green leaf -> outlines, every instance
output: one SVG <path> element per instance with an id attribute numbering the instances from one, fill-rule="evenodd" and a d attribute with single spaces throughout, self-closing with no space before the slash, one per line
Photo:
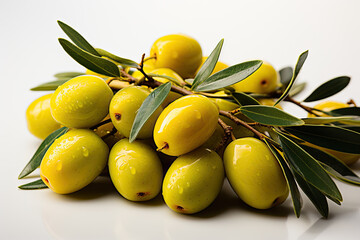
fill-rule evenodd
<path id="1" fill-rule="evenodd" d="M 283 173 L 288 185 L 292 199 L 293 206 L 294 212 L 297 217 L 301 217 L 300 216 L 302 205 L 302 199 L 298 188 L 293 175 L 283 157 L 275 148 L 275 147 L 270 144 L 265 140 L 265 142 L 268 146 L 272 153 L 274 155 L 282 169 Z"/>
<path id="2" fill-rule="evenodd" d="M 360 186 L 360 178 L 345 164 L 343 162 L 332 155 L 321 150 L 316 148 L 301 144 L 300 146 L 315 159 L 320 162 L 325 170 L 338 179 L 347 183 Z"/>
<path id="3" fill-rule="evenodd" d="M 249 95 L 241 92 L 234 92 L 232 93 L 231 94 L 234 99 L 238 104 L 243 106 L 248 105 L 260 105 L 260 104 L 256 99 Z"/>
<path id="4" fill-rule="evenodd" d="M 291 97 L 294 97 L 295 96 L 304 90 L 306 86 L 306 82 L 302 82 L 304 83 L 294 84 L 293 86 L 289 92 L 289 94 L 287 94 Z"/>
<path id="5" fill-rule="evenodd" d="M 35 87 L 30 89 L 30 90 L 35 91 L 49 91 L 56 90 L 58 87 L 66 82 L 72 78 L 69 78 L 65 80 L 57 80 L 41 84 Z"/>
<path id="6" fill-rule="evenodd" d="M 291 81 L 290 82 L 287 87 L 283 93 L 274 105 L 275 106 L 284 99 L 286 98 L 290 91 L 301 69 L 308 55 L 308 50 L 304 52 L 299 56 L 299 57 L 294 70 Z"/>
<path id="7" fill-rule="evenodd" d="M 255 61 L 250 61 L 241 63 L 227 68 L 223 70 L 212 75 L 197 86 L 193 90 L 200 92 L 201 91 L 210 91 L 215 90 L 226 87 L 241 81 L 248 77 L 258 69 L 261 65 L 263 61 L 257 60 L 253 60 Z"/>
<path id="8" fill-rule="evenodd" d="M 48 188 L 46 184 L 41 180 L 43 179 L 38 179 L 38 180 L 19 186 L 19 188 L 23 190 L 28 190 L 41 189 Z"/>
<path id="9" fill-rule="evenodd" d="M 360 116 L 360 107 L 344 107 L 346 108 L 341 108 L 335 109 L 329 112 L 331 114 L 329 115 L 337 116 L 342 115 L 340 116 L 347 115 L 356 116 Z"/>
<path id="10" fill-rule="evenodd" d="M 58 21 L 59 26 L 60 26 L 65 33 L 77 46 L 83 50 L 96 56 L 101 56 L 85 39 L 85 38 L 81 36 L 78 32 L 71 27 L 64 23 L 60 21 Z"/>
<path id="11" fill-rule="evenodd" d="M 283 148 L 286 158 L 288 159 L 291 166 L 303 179 L 315 187 L 319 190 L 324 194 L 328 196 L 332 199 L 335 199 L 339 201 L 342 201 L 341 193 L 339 191 L 337 187 L 330 177 L 321 166 L 314 158 L 295 143 L 289 139 L 279 132 L 278 132 L 280 139 L 282 149 Z"/>
<path id="12" fill-rule="evenodd" d="M 140 66 L 135 61 L 128 59 L 117 56 L 105 50 L 98 48 L 96 48 L 96 51 L 102 56 L 109 58 L 113 60 L 121 65 L 134 68 L 139 68 Z"/>
<path id="13" fill-rule="evenodd" d="M 113 77 L 120 77 L 120 74 L 118 66 L 112 62 L 106 59 L 96 56 L 85 51 L 74 45 L 70 42 L 64 39 L 59 38 L 61 39 L 58 40 L 64 49 L 73 59 L 86 68 L 100 74 Z"/>
<path id="14" fill-rule="evenodd" d="M 296 126 L 304 124 L 302 120 L 295 117 L 277 108 L 269 106 L 259 105 L 255 106 L 254 105 L 250 106 L 242 106 L 240 109 L 242 114 L 254 121 L 259 123 L 262 124 L 276 126 Z"/>
<path id="15" fill-rule="evenodd" d="M 292 134 L 306 141 L 319 146 L 343 152 L 351 153 L 360 154 L 360 134 L 356 132 L 342 128 L 334 126 L 310 125 L 305 125 L 301 126 L 286 127 L 285 129 Z"/>
<path id="16" fill-rule="evenodd" d="M 324 83 L 314 90 L 303 102 L 311 102 L 327 98 L 334 95 L 342 90 L 348 85 L 350 81 L 350 77 L 345 76 L 342 76 L 335 78 L 328 81 Z"/>
<path id="17" fill-rule="evenodd" d="M 290 82 L 292 78 L 293 72 L 293 68 L 289 66 L 284 68 L 283 67 L 280 71 L 279 69 L 280 81 L 285 88 L 286 88 L 286 87 Z"/>
<path id="18" fill-rule="evenodd" d="M 166 75 L 155 74 L 151 73 L 147 73 L 147 75 L 154 78 L 158 77 L 159 78 L 164 78 L 170 81 L 179 86 L 184 86 L 186 83 L 174 78 Z"/>
<path id="19" fill-rule="evenodd" d="M 40 166 L 42 160 L 46 152 L 55 140 L 64 134 L 68 131 L 68 127 L 63 127 L 61 128 L 56 130 L 47 137 L 41 144 L 31 159 L 27 164 L 19 175 L 18 177 L 19 179 L 23 178 L 33 172 L 36 168 Z"/>
<path id="20" fill-rule="evenodd" d="M 336 122 L 351 120 L 354 120 L 354 118 L 350 117 L 315 117 L 313 118 L 305 118 L 301 119 L 306 123 L 304 124 L 326 124 Z"/>
<path id="21" fill-rule="evenodd" d="M 294 173 L 296 180 L 300 187 L 314 205 L 317 209 L 320 214 L 324 217 L 327 218 L 329 213 L 328 204 L 325 195 L 320 191 L 304 180 L 301 175 L 294 171 Z"/>
<path id="22" fill-rule="evenodd" d="M 199 70 L 194 79 L 191 89 L 193 89 L 195 88 L 207 79 L 211 74 L 214 69 L 217 62 L 219 58 L 220 53 L 223 45 L 224 39 L 221 39 L 215 48 L 211 53 Z"/>
<path id="23" fill-rule="evenodd" d="M 55 73 L 54 77 L 60 79 L 66 78 L 69 79 L 79 76 L 84 75 L 86 74 L 82 72 L 61 72 L 56 74 Z"/>
<path id="24" fill-rule="evenodd" d="M 344 128 L 352 131 L 360 133 L 360 126 L 354 125 L 339 125 L 338 127 Z"/>
<path id="25" fill-rule="evenodd" d="M 163 84 L 158 87 L 152 92 L 147 97 L 142 104 L 137 113 L 130 133 L 129 141 L 132 142 L 135 140 L 142 127 L 150 117 L 162 103 L 165 100 L 171 89 L 171 82 L 166 82 L 168 83 Z"/>

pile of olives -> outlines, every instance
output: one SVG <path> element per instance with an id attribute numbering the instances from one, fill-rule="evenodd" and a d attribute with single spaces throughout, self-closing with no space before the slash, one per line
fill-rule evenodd
<path id="1" fill-rule="evenodd" d="M 236 124 L 229 119 L 219 115 L 219 110 L 230 111 L 238 108 L 239 104 L 220 98 L 210 98 L 196 93 L 184 96 L 172 91 L 146 122 L 133 142 L 129 141 L 130 132 L 140 106 L 153 90 L 146 86 L 129 84 L 120 90 L 111 89 L 107 77 L 87 70 L 87 74 L 76 77 L 59 86 L 54 93 L 43 96 L 31 103 L 26 112 L 29 131 L 38 138 L 44 139 L 55 130 L 65 126 L 69 131 L 54 141 L 43 158 L 40 167 L 41 180 L 53 191 L 60 194 L 68 194 L 80 190 L 89 184 L 107 168 L 113 184 L 121 196 L 131 201 L 145 201 L 155 198 L 161 191 L 164 200 L 170 209 L 181 213 L 192 214 L 207 208 L 216 198 L 222 188 L 225 176 L 240 199 L 250 206 L 259 209 L 267 209 L 280 204 L 288 198 L 289 190 L 281 168 L 270 150 L 264 142 L 256 138 L 253 132 Z M 146 72 L 169 76 L 181 83 L 194 76 L 206 59 L 198 42 L 192 38 L 184 35 L 168 35 L 158 39 L 152 46 L 148 60 L 143 63 L 143 71 L 132 72 L 132 78 L 141 79 Z M 278 72 L 266 61 L 256 72 L 242 82 L 232 85 L 236 92 L 270 93 L 280 86 Z M 236 139 L 218 147 L 224 136 L 224 130 L 218 123 L 220 119 L 231 127 Z M 217 72 L 228 67 L 225 63 L 218 62 L 213 72 Z M 265 100 L 261 104 L 273 105 L 273 101 Z M 165 78 L 155 77 L 156 81 L 167 82 Z M 358 159 L 357 155 L 350 159 L 348 164 Z"/>

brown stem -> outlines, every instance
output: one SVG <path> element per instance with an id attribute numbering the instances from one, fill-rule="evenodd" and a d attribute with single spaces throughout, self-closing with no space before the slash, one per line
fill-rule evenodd
<path id="1" fill-rule="evenodd" d="M 135 83 L 139 80 L 136 78 L 135 78 L 131 75 L 125 71 L 124 70 L 120 70 L 121 75 L 126 78 L 127 78 L 129 83 Z"/>
<path id="2" fill-rule="evenodd" d="M 297 101 L 291 97 L 289 96 L 287 96 L 284 100 L 291 102 L 300 107 L 309 113 L 314 115 L 318 117 L 321 116 L 315 112 L 314 112 L 313 108 L 303 105 L 302 103 Z"/>
<path id="3" fill-rule="evenodd" d="M 218 122 L 221 127 L 222 127 L 224 131 L 224 135 L 222 139 L 218 145 L 215 150 L 216 152 L 220 151 L 222 147 L 226 144 L 230 137 L 231 137 L 233 141 L 235 138 L 232 132 L 232 127 L 228 125 L 220 118 L 218 118 Z"/>
<path id="4" fill-rule="evenodd" d="M 103 121 L 92 127 L 89 128 L 92 130 L 97 129 L 99 127 L 106 124 L 111 122 L 111 121 L 110 117 L 109 119 L 107 119 Z"/>
<path id="5" fill-rule="evenodd" d="M 357 106 L 354 100 L 352 99 L 351 99 L 346 103 L 350 105 L 351 105 L 351 104 L 355 106 L 356 108 Z"/>

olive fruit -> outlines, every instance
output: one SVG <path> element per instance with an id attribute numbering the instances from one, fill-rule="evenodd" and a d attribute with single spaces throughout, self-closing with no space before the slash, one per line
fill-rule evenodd
<path id="1" fill-rule="evenodd" d="M 202 145 L 212 135 L 216 128 L 219 114 L 218 108 L 214 103 L 204 96 L 194 94 L 179 98 L 165 108 L 156 122 L 154 130 L 154 141 L 159 150 L 168 155 L 177 156 L 187 153 Z"/>
<path id="2" fill-rule="evenodd" d="M 324 101 L 314 106 L 315 109 L 317 109 L 328 112 L 336 109 L 350 107 L 348 104 L 340 102 L 334 101 Z M 314 111 L 321 117 L 327 117 L 330 115 L 325 114 L 325 113 L 317 111 Z M 314 115 L 309 113 L 308 116 L 309 117 L 317 117 Z"/>
<path id="3" fill-rule="evenodd" d="M 220 61 L 218 61 L 215 66 L 211 74 L 211 75 L 220 71 L 229 67 L 228 65 Z M 197 71 L 197 72 L 199 71 L 201 67 L 207 59 L 209 57 L 204 57 L 206 56 L 202 57 L 202 62 L 200 66 Z"/>
<path id="4" fill-rule="evenodd" d="M 93 131 L 86 129 L 73 129 L 54 141 L 54 142 L 47 151 L 40 165 L 40 176 L 44 183 L 53 191 L 60 194 L 68 194 L 80 190 L 92 182 L 102 171 L 106 165 L 108 159 L 109 149 L 107 145 Z"/>
<path id="5" fill-rule="evenodd" d="M 280 78 L 278 73 L 271 64 L 267 63 L 268 62 L 263 62 L 263 63 L 258 70 L 245 79 L 231 86 L 235 89 L 236 92 L 245 92 L 260 93 L 264 93 L 264 94 L 273 92 L 279 87 L 280 83 Z"/>
<path id="6" fill-rule="evenodd" d="M 76 77 L 59 86 L 53 95 L 52 95 L 50 103 L 51 113 L 55 120 L 67 127 L 74 128 L 86 128 L 91 127 L 97 124 L 108 114 L 108 110 L 111 99 L 113 97 L 113 93 L 109 86 L 105 82 L 104 80 L 99 77 L 87 75 Z"/>
<path id="7" fill-rule="evenodd" d="M 194 39 L 188 36 L 180 34 L 173 34 L 164 36 L 156 40 L 152 46 L 150 51 L 150 55 L 155 57 L 154 61 L 153 61 L 155 68 L 169 68 L 173 70 L 180 75 L 184 79 L 193 77 L 196 71 L 200 65 L 202 61 L 202 50 L 200 44 Z"/>
<path id="8" fill-rule="evenodd" d="M 224 168 L 222 160 L 217 153 L 211 150 L 203 148 L 199 148 L 195 150 L 179 157 L 172 163 L 165 176 L 163 183 L 163 197 L 165 202 L 169 208 L 177 212 L 188 214 L 196 213 L 208 207 L 215 199 L 219 193 L 222 187 L 224 178 Z"/>
<path id="9" fill-rule="evenodd" d="M 37 99 L 31 103 L 27 109 L 26 114 L 27 126 L 29 131 L 35 136 L 41 139 L 45 139 L 49 134 L 56 130 L 60 128 L 60 124 L 54 120 L 51 114 L 50 105 L 50 99 L 53 94 L 47 94 Z"/>
<path id="10" fill-rule="evenodd" d="M 129 138 L 132 126 L 138 111 L 144 101 L 150 93 L 149 89 L 145 87 L 136 86 L 132 86 L 123 89 L 116 93 L 111 101 L 109 110 L 111 119 L 116 129 L 123 135 L 128 138 Z M 150 117 L 144 125 L 138 134 L 136 138 L 142 139 L 151 138 L 153 131 L 155 123 L 163 108 L 160 106 Z"/>
<path id="11" fill-rule="evenodd" d="M 235 140 L 228 145 L 224 153 L 224 164 L 227 178 L 233 189 L 239 197 L 241 199 L 250 206 L 259 209 L 267 209 L 280 204 L 287 199 L 289 190 L 284 176 L 282 170 L 277 161 L 266 144 L 255 138 L 247 137 Z"/>
<path id="12" fill-rule="evenodd" d="M 149 200 L 157 196 L 161 189 L 163 173 L 161 161 L 154 150 L 146 144 L 139 141 L 135 141 L 130 143 L 128 139 L 123 139 L 114 145 L 110 152 L 108 166 L 111 179 L 118 192 L 125 198 L 132 201 L 144 201 Z"/>

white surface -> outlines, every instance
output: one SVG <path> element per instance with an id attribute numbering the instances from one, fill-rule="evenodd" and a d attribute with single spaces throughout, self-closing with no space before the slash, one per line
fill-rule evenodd
<path id="1" fill-rule="evenodd" d="M 126 57 L 138 60 L 143 52 L 147 53 L 153 41 L 164 34 L 182 32 L 199 39 L 205 54 L 209 54 L 220 38 L 225 38 L 221 60 L 233 64 L 250 59 L 268 59 L 277 69 L 289 65 L 294 65 L 299 54 L 308 48 L 310 52 L 298 82 L 305 81 L 309 83 L 305 93 L 297 98 L 301 100 L 323 81 L 342 75 L 352 76 L 351 85 L 331 99 L 346 101 L 351 97 L 359 103 L 360 71 L 358 58 L 360 54 L 360 17 L 358 13 L 360 6 L 359 1 L 265 1 L 205 1 L 49 1 L 0 1 L 0 39 L 1 53 L 0 62 L 1 82 L 0 93 L 1 115 L 0 121 L 1 131 L 0 146 L 1 150 L 0 185 L 0 239 L 221 239 L 359 239 L 360 205 L 360 189 L 339 183 L 344 199 L 342 207 L 330 203 L 330 216 L 328 220 L 321 219 L 316 210 L 305 197 L 301 219 L 295 219 L 289 198 L 280 208 L 262 212 L 253 210 L 240 203 L 227 186 L 214 204 L 204 212 L 193 216 L 184 216 L 172 212 L 162 202 L 161 197 L 147 203 L 132 203 L 121 198 L 106 179 L 100 179 L 80 192 L 66 196 L 56 195 L 48 190 L 32 191 L 19 191 L 16 186 L 35 179 L 17 180 L 18 174 L 41 142 L 28 133 L 24 117 L 26 108 L 32 100 L 43 94 L 27 90 L 43 82 L 53 80 L 52 75 L 59 71 L 84 70 L 63 51 L 57 41 L 57 37 L 65 37 L 55 22 L 60 19 L 77 29 L 94 45 Z M 305 116 L 304 111 L 287 104 L 286 109 L 301 117 Z M 354 166 L 360 174 L 360 164 Z"/>

